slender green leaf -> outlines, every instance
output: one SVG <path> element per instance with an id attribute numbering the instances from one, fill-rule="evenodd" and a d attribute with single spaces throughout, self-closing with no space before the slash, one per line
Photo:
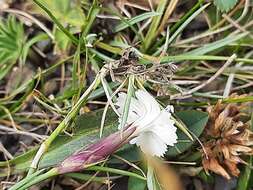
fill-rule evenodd
<path id="1" fill-rule="evenodd" d="M 134 17 L 128 20 L 127 19 L 127 23 L 122 21 L 122 22 L 117 25 L 114 29 L 113 31 L 116 32 L 118 32 L 127 28 L 130 26 L 131 26 L 142 21 L 151 17 L 157 16 L 161 13 L 153 12 L 147 12 L 142 14 L 141 14 Z"/>

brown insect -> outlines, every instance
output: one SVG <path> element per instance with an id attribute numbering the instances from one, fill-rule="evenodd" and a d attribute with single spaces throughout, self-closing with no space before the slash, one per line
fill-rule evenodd
<path id="1" fill-rule="evenodd" d="M 164 63 L 162 64 L 158 63 L 154 63 L 151 65 L 147 65 L 139 64 L 139 57 L 135 50 L 133 50 L 135 49 L 130 47 L 125 50 L 121 58 L 120 59 L 109 63 L 109 68 L 111 77 L 114 82 L 115 80 L 115 76 L 123 76 L 129 74 L 135 74 L 150 80 L 151 81 L 156 81 L 159 83 L 168 83 L 174 73 L 177 69 L 176 65 L 172 63 Z"/>

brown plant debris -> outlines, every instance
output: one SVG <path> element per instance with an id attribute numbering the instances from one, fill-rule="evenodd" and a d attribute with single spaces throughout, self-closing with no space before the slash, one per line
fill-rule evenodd
<path id="1" fill-rule="evenodd" d="M 249 125 L 241 120 L 241 116 L 243 115 L 242 110 L 246 106 L 242 104 L 240 105 L 232 103 L 225 105 L 220 101 L 214 106 L 208 107 L 209 119 L 206 129 L 206 132 L 204 138 L 204 147 L 206 151 L 205 155 L 203 151 L 202 164 L 206 172 L 211 171 L 223 176 L 228 179 L 230 179 L 232 174 L 232 176 L 239 176 L 240 172 L 237 166 L 240 163 L 247 164 L 241 157 L 244 155 L 250 155 L 253 153 L 252 149 L 253 141 L 253 132 L 249 129 Z"/>

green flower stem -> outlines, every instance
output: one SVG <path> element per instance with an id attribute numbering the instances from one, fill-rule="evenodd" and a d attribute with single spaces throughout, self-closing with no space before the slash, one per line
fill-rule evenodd
<path id="1" fill-rule="evenodd" d="M 91 180 L 91 181 L 100 183 L 105 184 L 109 183 L 108 182 L 108 178 L 106 177 L 97 177 L 93 175 L 89 174 L 79 173 L 68 173 L 63 175 L 69 177 L 76 179 L 77 180 L 83 181 L 87 181 Z M 111 177 L 110 178 L 111 180 Z"/>
<path id="2" fill-rule="evenodd" d="M 67 115 L 64 119 L 52 133 L 41 145 L 34 158 L 30 168 L 28 172 L 28 176 L 33 173 L 37 168 L 39 162 L 44 153 L 46 152 L 51 144 L 55 139 L 65 128 L 69 126 L 73 119 L 78 113 L 80 109 L 83 104 L 88 98 L 91 92 L 97 88 L 100 83 L 101 79 L 101 78 L 105 76 L 107 72 L 107 71 L 104 66 L 97 75 L 94 81 L 93 82 L 80 98 L 76 104 L 75 104 Z"/>
<path id="3" fill-rule="evenodd" d="M 142 176 L 135 173 L 123 170 L 106 167 L 98 166 L 92 166 L 88 168 L 85 170 L 96 171 L 107 172 L 116 174 L 132 177 L 136 177 L 134 178 L 140 179 L 145 181 L 146 179 L 146 178 Z"/>
<path id="4" fill-rule="evenodd" d="M 59 173 L 57 169 L 56 168 L 52 168 L 52 169 L 45 173 L 41 175 L 37 176 L 30 177 L 33 175 L 33 174 L 23 179 L 23 180 L 16 184 L 8 190 L 25 190 L 33 185 L 34 185 L 45 180 L 54 176 L 59 175 Z"/>
<path id="5" fill-rule="evenodd" d="M 30 181 L 31 181 L 41 174 L 41 173 L 45 171 L 44 169 L 40 170 L 36 172 L 25 178 L 19 182 L 17 183 L 8 190 L 15 190 L 20 188 L 24 185 L 28 183 Z"/>

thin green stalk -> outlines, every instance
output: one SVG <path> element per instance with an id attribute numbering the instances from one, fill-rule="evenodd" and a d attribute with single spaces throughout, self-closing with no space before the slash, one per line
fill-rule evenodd
<path id="1" fill-rule="evenodd" d="M 25 178 L 19 182 L 17 183 L 8 190 L 18 190 L 23 186 L 35 178 L 43 172 L 45 171 L 45 169 L 41 169 L 43 170 L 40 170 L 36 172 Z"/>
<path id="2" fill-rule="evenodd" d="M 213 105 L 217 104 L 217 100 L 213 100 L 209 102 L 176 102 L 172 101 L 171 100 L 172 104 L 176 105 L 185 106 L 192 106 L 197 107 L 211 105 L 209 104 Z M 222 99 L 222 103 L 237 103 L 252 102 L 253 100 L 253 96 L 246 96 L 248 97 L 232 98 Z M 165 96 L 161 98 L 159 98 L 162 102 L 162 98 L 164 100 L 168 100 L 168 97 Z"/>
<path id="3" fill-rule="evenodd" d="M 72 76 L 72 86 L 71 86 L 73 90 L 74 91 L 78 91 L 76 90 L 80 87 L 81 89 L 81 86 L 79 86 L 80 68 L 81 62 L 80 58 L 81 52 L 82 38 L 80 38 L 79 41 L 76 52 L 75 53 L 73 61 Z M 77 94 L 73 95 L 72 100 L 72 104 L 75 104 L 79 97 L 79 96 L 78 92 Z"/>
<path id="4" fill-rule="evenodd" d="M 85 170 L 100 171 L 106 172 L 113 173 L 126 176 L 133 177 L 143 180 L 146 180 L 146 178 L 142 176 L 135 173 L 130 172 L 128 171 L 117 169 L 107 167 L 97 166 L 93 166 L 89 167 Z"/>
<path id="5" fill-rule="evenodd" d="M 30 187 L 38 183 L 55 176 L 59 174 L 58 170 L 55 168 L 52 169 L 45 173 L 41 175 L 37 176 L 30 177 L 33 175 L 33 174 L 27 177 L 9 189 L 10 190 L 25 190 Z"/>
<path id="6" fill-rule="evenodd" d="M 97 177 L 93 175 L 81 173 L 67 173 L 69 174 L 64 174 L 64 175 L 78 180 L 85 181 L 89 181 L 89 180 L 100 183 L 105 184 L 108 179 L 107 177 Z"/>
<path id="7" fill-rule="evenodd" d="M 115 54 L 121 55 L 123 54 L 123 50 L 117 47 L 114 47 L 108 44 L 98 41 L 94 43 L 94 45 L 102 49 Z"/>

